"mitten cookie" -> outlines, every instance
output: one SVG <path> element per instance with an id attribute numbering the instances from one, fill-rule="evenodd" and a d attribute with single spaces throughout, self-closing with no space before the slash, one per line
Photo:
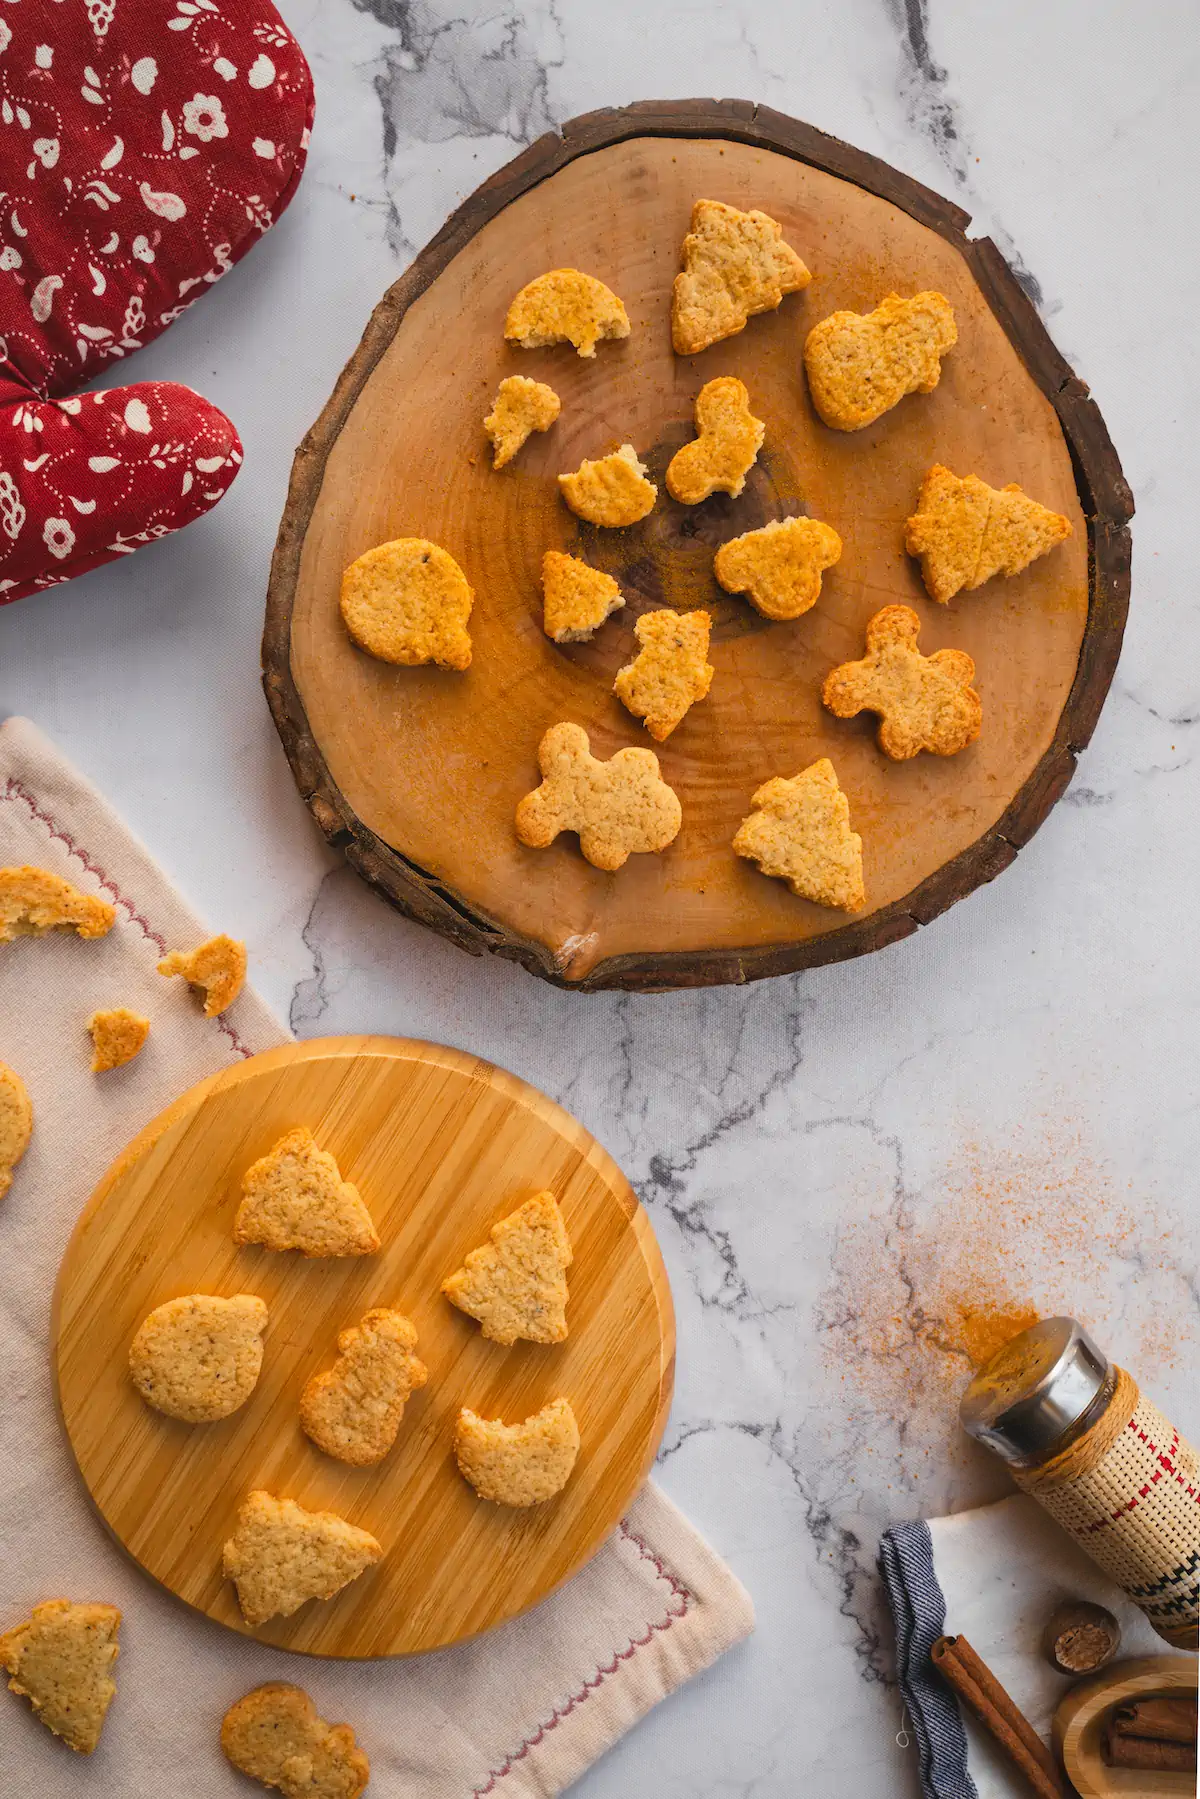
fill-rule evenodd
<path id="1" fill-rule="evenodd" d="M 783 239 L 781 225 L 759 210 L 744 212 L 722 202 L 702 199 L 693 204 L 689 231 L 682 246 L 682 272 L 675 277 L 672 300 L 672 342 L 677 355 L 691 355 L 743 330 L 750 316 L 779 306 L 784 295 L 807 287 L 812 277 L 800 258 Z"/>
<path id="2" fill-rule="evenodd" d="M 598 868 L 612 872 L 623 866 L 630 854 L 659 852 L 674 841 L 683 819 L 678 797 L 662 779 L 656 754 L 641 748 L 623 748 L 606 762 L 591 756 L 588 734 L 576 724 L 562 723 L 549 729 L 539 745 L 538 759 L 543 777 L 541 785 L 522 799 L 516 811 L 515 828 L 520 841 L 534 848 L 545 848 L 563 831 L 577 832 L 583 856 Z"/>
<path id="3" fill-rule="evenodd" d="M 957 477 L 947 468 L 935 464 L 923 480 L 916 512 L 906 522 L 906 550 L 919 559 L 924 582 L 931 599 L 946 604 L 961 590 L 973 591 L 997 573 L 1014 576 L 1072 534 L 1070 520 L 1030 499 L 1016 483 L 997 490 L 975 476 Z"/>
<path id="4" fill-rule="evenodd" d="M 840 665 L 827 676 L 823 686 L 823 703 L 837 716 L 848 719 L 867 709 L 879 714 L 878 746 L 893 760 L 909 759 L 924 749 L 941 756 L 954 755 L 978 738 L 982 720 L 981 700 L 971 685 L 975 675 L 975 663 L 967 653 L 947 647 L 926 658 L 916 646 L 921 624 L 917 614 L 904 605 L 892 605 L 873 615 L 866 628 L 867 655 L 861 660 Z"/>
<path id="5" fill-rule="evenodd" d="M 940 379 L 942 356 L 958 342 L 953 309 L 942 294 L 927 290 L 907 300 L 891 293 L 868 315 L 843 310 L 834 313 L 810 330 L 804 349 L 804 361 L 812 402 L 825 425 L 842 430 L 858 430 L 870 424 L 911 392 L 931 393 Z"/>
<path id="6" fill-rule="evenodd" d="M 356 1745 L 353 1730 L 346 1724 L 328 1725 L 318 1714 L 311 1698 L 299 1686 L 278 1682 L 260 1686 L 235 1703 L 224 1716 L 220 1737 L 222 1752 L 239 1771 L 283 1793 L 286 1799 L 359 1799 L 367 1784 L 370 1770 L 367 1757 Z"/>
<path id="7" fill-rule="evenodd" d="M 765 434 L 765 425 L 750 412 L 748 389 L 735 377 L 720 377 L 706 384 L 696 398 L 694 410 L 697 438 L 677 452 L 668 466 L 665 478 L 668 491 L 675 500 L 688 505 L 698 504 L 719 490 L 737 498 L 744 490 L 746 474 L 754 464 Z"/>
<path id="8" fill-rule="evenodd" d="M 839 534 L 821 521 L 804 518 L 776 520 L 759 529 L 750 531 L 721 545 L 714 558 L 714 572 L 720 585 L 728 592 L 743 593 L 761 615 L 777 621 L 800 617 L 814 605 L 821 592 L 821 573 L 838 562 L 843 548 Z"/>
<path id="9" fill-rule="evenodd" d="M 629 712 L 643 720 L 648 731 L 656 741 L 665 741 L 696 701 L 706 698 L 716 670 L 707 662 L 712 616 L 703 609 L 681 614 L 667 608 L 644 614 L 636 621 L 635 632 L 640 648 L 636 657 L 617 672 L 613 689 Z"/>

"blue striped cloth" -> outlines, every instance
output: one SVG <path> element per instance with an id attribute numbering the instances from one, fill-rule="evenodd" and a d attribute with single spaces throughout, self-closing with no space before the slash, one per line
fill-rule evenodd
<path id="1" fill-rule="evenodd" d="M 926 1799 L 978 1799 L 978 1790 L 968 1770 L 967 1739 L 955 1698 L 930 1663 L 929 1650 L 945 1629 L 945 1599 L 934 1569 L 931 1535 L 924 1521 L 898 1524 L 884 1531 L 878 1557 L 895 1625 L 898 1677 L 918 1743 L 922 1791 Z"/>

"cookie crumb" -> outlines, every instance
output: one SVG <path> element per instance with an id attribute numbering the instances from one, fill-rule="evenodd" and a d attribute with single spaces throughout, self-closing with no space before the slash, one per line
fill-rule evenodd
<path id="1" fill-rule="evenodd" d="M 50 931 L 74 931 L 80 938 L 93 939 L 107 934 L 115 923 L 116 911 L 112 904 L 82 892 L 65 879 L 47 870 L 29 865 L 0 867 L 0 943 L 13 941 L 17 936 L 41 936 Z"/>
<path id="2" fill-rule="evenodd" d="M 520 1339 L 543 1344 L 562 1343 L 569 1333 L 565 1310 L 568 1294 L 566 1271 L 574 1258 L 569 1238 L 556 1198 L 548 1189 L 535 1195 L 492 1227 L 487 1243 L 469 1252 L 462 1267 L 442 1284 L 442 1293 L 459 1309 L 480 1323 L 483 1336 L 506 1347 Z"/>
<path id="3" fill-rule="evenodd" d="M 624 747 L 606 762 L 591 756 L 588 734 L 577 724 L 560 723 L 545 733 L 537 757 L 543 777 L 541 785 L 523 798 L 516 809 L 515 830 L 520 841 L 533 848 L 545 848 L 563 831 L 577 832 L 584 857 L 596 867 L 611 872 L 622 867 L 631 853 L 653 853 L 666 848 L 678 834 L 683 814 L 676 794 L 661 778 L 657 756 L 647 749 Z"/>
<path id="4" fill-rule="evenodd" d="M 241 1503 L 233 1536 L 223 1545 L 223 1576 L 234 1582 L 242 1615 L 254 1627 L 276 1616 L 290 1616 L 310 1599 L 328 1599 L 380 1560 L 383 1550 L 376 1538 L 330 1511 L 309 1512 L 290 1499 L 279 1499 L 264 1490 L 254 1490 Z"/>
<path id="5" fill-rule="evenodd" d="M 111 1670 L 119 1653 L 118 1636 L 122 1613 L 112 1605 L 55 1599 L 36 1605 L 29 1619 L 0 1637 L 0 1666 L 9 1676 L 9 1690 L 29 1700 L 38 1719 L 75 1751 L 89 1756 L 97 1747 L 109 1706 L 117 1688 Z"/>
<path id="6" fill-rule="evenodd" d="M 574 1468 L 580 1445 L 579 1428 L 569 1401 L 559 1397 L 522 1422 L 509 1425 L 500 1420 L 486 1420 L 465 1406 L 459 1413 L 454 1436 L 455 1457 L 461 1473 L 481 1498 L 506 1507 L 523 1508 L 543 1503 L 563 1490 Z"/>
<path id="7" fill-rule="evenodd" d="M 246 1171 L 242 1181 L 242 1199 L 235 1218 L 233 1237 L 238 1244 L 260 1243 L 272 1251 L 298 1250 L 307 1257 L 335 1257 L 374 1254 L 382 1245 L 358 1188 L 342 1179 L 335 1157 L 319 1148 L 311 1131 L 303 1126 L 292 1129 Z"/>
<path id="8" fill-rule="evenodd" d="M 343 573 L 340 598 L 340 616 L 354 644 L 376 658 L 397 667 L 430 664 L 460 672 L 470 667 L 472 648 L 467 626 L 474 600 L 473 591 L 457 561 L 443 547 L 422 538 L 401 538 L 376 546 L 353 561 Z"/>
<path id="9" fill-rule="evenodd" d="M 237 1770 L 283 1793 L 286 1799 L 359 1799 L 367 1785 L 370 1770 L 367 1755 L 357 1747 L 353 1730 L 347 1724 L 326 1724 L 306 1691 L 289 1683 L 275 1682 L 258 1687 L 230 1706 L 222 1722 L 220 1741 L 224 1755 Z"/>
<path id="10" fill-rule="evenodd" d="M 655 741 L 665 741 L 695 702 L 706 698 L 716 671 L 707 662 L 712 616 L 701 609 L 683 614 L 667 608 L 643 614 L 634 625 L 640 649 L 634 659 L 619 670 L 614 681 L 614 691 L 631 714 L 642 719 Z"/>
<path id="11" fill-rule="evenodd" d="M 25 1153 L 33 1129 L 33 1109 L 26 1087 L 16 1071 L 6 1064 L 0 1062 L 0 1198 L 4 1197 L 12 1184 L 13 1172 Z"/>
<path id="12" fill-rule="evenodd" d="M 672 341 L 676 355 L 692 355 L 742 331 L 751 315 L 778 308 L 785 294 L 804 289 L 812 279 L 808 268 L 783 238 L 782 227 L 767 214 L 756 209 L 745 212 L 719 201 L 700 199 L 693 204 L 689 230 L 682 245 L 682 272 L 675 277 L 672 298 Z"/>
<path id="13" fill-rule="evenodd" d="M 598 341 L 629 337 L 631 326 L 623 303 L 604 283 L 571 267 L 547 271 L 521 289 L 510 304 L 504 327 L 504 338 L 525 348 L 545 347 L 564 342 L 570 342 L 582 358 L 593 358 Z"/>
<path id="14" fill-rule="evenodd" d="M 546 384 L 519 375 L 501 380 L 490 414 L 484 419 L 483 426 L 494 448 L 493 468 L 498 470 L 512 461 L 532 433 L 546 431 L 560 417 L 561 405 L 558 395 Z"/>
<path id="15" fill-rule="evenodd" d="M 982 703 L 971 685 L 976 674 L 973 659 L 963 651 L 947 648 L 925 657 L 916 646 L 921 626 L 918 615 L 905 605 L 891 605 L 874 614 L 866 628 L 866 657 L 837 666 L 825 679 L 822 694 L 824 705 L 838 717 L 850 718 L 867 709 L 879 714 L 878 745 L 892 760 L 910 759 L 924 749 L 942 757 L 956 754 L 978 738 L 982 721 Z"/>
<path id="16" fill-rule="evenodd" d="M 588 522 L 608 528 L 623 528 L 641 520 L 652 510 L 657 498 L 657 487 L 647 477 L 647 468 L 640 462 L 632 445 L 627 443 L 606 457 L 583 461 L 578 470 L 557 476 L 560 492 L 571 511 Z"/>
<path id="17" fill-rule="evenodd" d="M 150 1029 L 149 1019 L 126 1008 L 96 1011 L 89 1020 L 87 1027 L 93 1042 L 92 1072 L 104 1072 L 123 1066 L 136 1057 L 146 1042 Z"/>
<path id="18" fill-rule="evenodd" d="M 168 978 L 181 975 L 189 985 L 204 990 L 204 1015 L 211 1017 L 220 1015 L 234 1002 L 240 993 L 245 980 L 247 962 L 245 944 L 221 933 L 188 952 L 172 951 L 156 964 L 159 974 Z"/>
<path id="19" fill-rule="evenodd" d="M 818 904 L 853 912 L 865 905 L 861 837 L 850 829 L 848 801 L 841 791 L 831 761 L 822 757 L 792 779 L 774 778 L 759 787 L 752 797 L 753 812 L 743 821 L 732 843 L 736 854 L 756 862 L 765 875 L 785 879 L 794 894 Z"/>

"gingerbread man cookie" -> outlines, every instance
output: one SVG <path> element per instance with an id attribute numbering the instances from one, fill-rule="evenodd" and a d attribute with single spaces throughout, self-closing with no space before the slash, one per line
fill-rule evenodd
<path id="1" fill-rule="evenodd" d="M 876 613 L 866 625 L 866 657 L 837 666 L 826 678 L 822 692 L 823 702 L 837 717 L 850 718 L 867 709 L 880 716 L 878 744 L 892 760 L 906 760 L 925 750 L 940 756 L 954 755 L 978 738 L 982 720 L 981 700 L 971 685 L 975 675 L 975 663 L 965 651 L 947 648 L 925 657 L 916 646 L 921 624 L 917 614 L 904 605 L 891 605 Z"/>
<path id="2" fill-rule="evenodd" d="M 577 832 L 583 856 L 597 868 L 611 872 L 621 868 L 631 854 L 663 851 L 677 836 L 683 817 L 677 796 L 661 778 L 657 756 L 645 748 L 623 748 L 606 762 L 591 756 L 588 734 L 577 724 L 563 722 L 546 731 L 537 753 L 543 778 L 541 785 L 522 799 L 516 811 L 515 827 L 518 838 L 530 847 L 545 848 L 563 831 Z"/>

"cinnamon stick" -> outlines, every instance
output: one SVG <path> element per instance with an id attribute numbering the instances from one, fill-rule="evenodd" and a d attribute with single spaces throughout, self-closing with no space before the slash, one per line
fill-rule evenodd
<path id="1" fill-rule="evenodd" d="M 1198 1715 L 1196 1698 L 1184 1696 L 1162 1696 L 1127 1702 L 1117 1707 L 1112 1716 L 1110 1730 L 1114 1736 L 1132 1736 L 1196 1745 Z"/>
<path id="2" fill-rule="evenodd" d="M 1197 1754 L 1194 1744 L 1173 1741 L 1117 1735 L 1110 1730 L 1104 1738 L 1104 1759 L 1109 1766 L 1143 1770 L 1195 1772 L 1197 1768 Z"/>
<path id="3" fill-rule="evenodd" d="M 934 1643 L 930 1653 L 933 1663 L 947 1683 L 1012 1761 L 1039 1799 L 1067 1799 L 1068 1790 L 1049 1749 L 963 1636 L 943 1636 Z"/>

